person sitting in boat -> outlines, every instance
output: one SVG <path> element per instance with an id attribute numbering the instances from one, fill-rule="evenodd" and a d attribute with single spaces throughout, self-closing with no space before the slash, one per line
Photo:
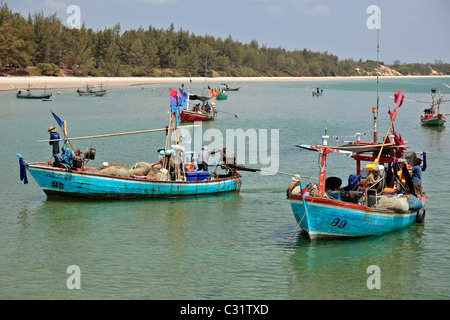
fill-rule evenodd
<path id="1" fill-rule="evenodd" d="M 380 165 L 374 166 L 374 170 L 368 172 L 367 179 L 367 184 L 369 189 L 372 190 L 376 190 L 377 193 L 381 193 L 384 188 L 384 166 Z"/>
<path id="2" fill-rule="evenodd" d="M 200 104 L 199 103 L 197 104 L 193 107 L 193 110 L 194 112 L 198 112 L 200 108 Z"/>
<path id="3" fill-rule="evenodd" d="M 208 102 L 205 104 L 205 110 L 208 114 L 209 112 L 210 114 L 211 108 Z"/>
<path id="4" fill-rule="evenodd" d="M 54 157 L 57 158 L 58 158 L 60 166 L 68 170 L 71 170 L 72 166 L 73 154 L 69 149 L 64 146 L 61 149 L 61 153 L 59 153 Z"/>
<path id="5" fill-rule="evenodd" d="M 301 180 L 301 179 L 300 175 L 294 175 L 294 177 L 292 177 L 292 181 L 289 184 L 286 191 L 286 197 L 289 198 L 289 197 L 293 192 L 293 191 L 296 187 L 300 186 Z"/>
<path id="6" fill-rule="evenodd" d="M 49 134 L 50 132 L 50 139 L 49 144 L 52 145 L 52 153 L 55 159 L 54 164 L 55 167 L 59 167 L 60 163 L 59 162 L 59 158 L 55 155 L 58 155 L 60 151 L 59 150 L 59 141 L 60 137 L 55 127 L 51 126 L 48 129 Z"/>

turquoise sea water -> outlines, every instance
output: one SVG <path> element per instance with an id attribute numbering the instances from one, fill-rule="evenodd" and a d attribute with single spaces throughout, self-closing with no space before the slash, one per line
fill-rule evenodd
<path id="1" fill-rule="evenodd" d="M 19 179 L 19 167 L 16 153 L 20 153 L 30 162 L 50 160 L 50 145 L 35 141 L 48 138 L 47 127 L 55 124 L 49 109 L 68 122 L 69 136 L 74 137 L 160 128 L 167 126 L 169 103 L 169 85 L 153 85 L 154 91 L 143 91 L 138 87 L 110 88 L 106 98 L 79 97 L 73 89 L 60 89 L 52 102 L 19 100 L 10 92 L 0 92 L 0 145 L 2 151 L 0 197 L 0 299 L 160 299 L 165 300 L 198 299 L 204 300 L 249 299 L 299 300 L 312 299 L 448 299 L 450 295 L 448 268 L 450 260 L 450 244 L 448 199 L 450 195 L 448 164 L 450 156 L 449 129 L 422 128 L 419 118 L 426 105 L 406 101 L 398 112 L 395 127 L 413 151 L 428 151 L 428 168 L 423 174 L 423 186 L 428 195 L 425 223 L 381 236 L 360 239 L 311 242 L 298 230 L 285 192 L 290 176 L 243 172 L 241 193 L 222 196 L 175 200 L 85 201 L 70 199 L 48 199 L 30 175 L 25 186 Z M 238 115 L 238 118 L 221 112 L 215 122 L 203 123 L 202 130 L 217 129 L 225 138 L 227 129 L 261 132 L 267 128 L 271 143 L 271 128 L 278 131 L 279 171 L 313 177 L 318 175 L 317 155 L 297 149 L 295 144 L 319 144 L 326 127 L 331 138 L 329 145 L 354 139 L 355 132 L 368 133 L 362 140 L 369 141 L 373 122 L 371 109 L 376 106 L 376 80 L 359 80 L 303 82 L 267 82 L 229 83 L 243 88 L 236 92 L 229 92 L 229 100 L 216 102 L 216 109 Z M 92 165 L 117 161 L 131 165 L 139 161 L 156 162 L 156 150 L 164 144 L 165 134 L 155 133 L 79 141 L 73 145 L 83 150 L 90 145 L 98 151 Z M 389 96 L 403 87 L 407 98 L 428 101 L 431 87 L 449 93 L 442 83 L 450 83 L 450 78 L 380 79 L 379 135 L 385 135 L 388 124 L 387 108 L 395 106 Z M 350 158 L 332 154 L 329 158 L 328 173 L 345 180 L 355 167 Z M 77 265 L 81 271 L 81 289 L 69 290 L 67 267 Z M 369 290 L 367 268 L 373 265 L 380 267 L 381 288 Z M 249 163 L 250 150 L 246 158 L 237 160 L 251 167 L 268 168 L 264 163 Z M 324 88 L 324 96 L 311 97 L 313 84 Z M 193 83 L 192 92 L 199 94 L 204 83 Z M 440 110 L 446 114 L 450 108 L 448 102 Z"/>

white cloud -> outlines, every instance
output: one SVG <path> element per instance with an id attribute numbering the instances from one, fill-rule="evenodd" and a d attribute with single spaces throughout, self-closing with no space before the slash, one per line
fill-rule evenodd
<path id="1" fill-rule="evenodd" d="M 331 13 L 329 8 L 325 5 L 321 4 L 318 4 L 312 8 L 308 9 L 305 11 L 304 12 L 305 15 L 310 16 L 327 16 Z"/>
<path id="2" fill-rule="evenodd" d="M 141 2 L 153 4 L 168 4 L 177 2 L 177 0 L 138 0 L 136 1 Z"/>
<path id="3" fill-rule="evenodd" d="M 62 9 L 66 9 L 68 6 L 68 4 L 64 2 L 60 1 L 50 0 L 45 0 L 44 4 L 45 6 L 46 7 L 57 10 Z"/>

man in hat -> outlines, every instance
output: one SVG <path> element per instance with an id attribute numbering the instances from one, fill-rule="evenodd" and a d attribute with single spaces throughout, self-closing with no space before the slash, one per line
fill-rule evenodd
<path id="1" fill-rule="evenodd" d="M 50 140 L 49 144 L 52 145 L 52 153 L 55 158 L 54 166 L 57 167 L 60 165 L 59 160 L 59 159 L 56 155 L 60 153 L 59 145 L 59 141 L 60 137 L 55 127 L 51 126 L 48 129 L 49 134 L 50 132 Z"/>

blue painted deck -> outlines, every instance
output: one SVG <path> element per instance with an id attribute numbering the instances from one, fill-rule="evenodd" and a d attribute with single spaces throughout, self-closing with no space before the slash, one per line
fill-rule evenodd
<path id="1" fill-rule="evenodd" d="M 308 232 L 310 239 L 332 237 L 359 237 L 377 235 L 393 231 L 410 225 L 415 222 L 417 213 L 416 211 L 398 212 L 385 209 L 376 209 L 332 199 L 316 198 L 305 197 L 305 205 L 300 195 L 290 195 L 290 201 L 294 216 L 302 229 Z"/>
<path id="2" fill-rule="evenodd" d="M 39 185 L 47 195 L 60 195 L 91 198 L 169 198 L 186 197 L 210 195 L 239 191 L 240 183 L 238 177 L 229 177 L 221 179 L 202 181 L 180 181 L 182 182 L 148 180 L 107 176 L 88 172 L 74 171 L 66 171 L 60 168 L 55 168 L 43 165 L 34 164 L 30 164 L 27 169 Z"/>

